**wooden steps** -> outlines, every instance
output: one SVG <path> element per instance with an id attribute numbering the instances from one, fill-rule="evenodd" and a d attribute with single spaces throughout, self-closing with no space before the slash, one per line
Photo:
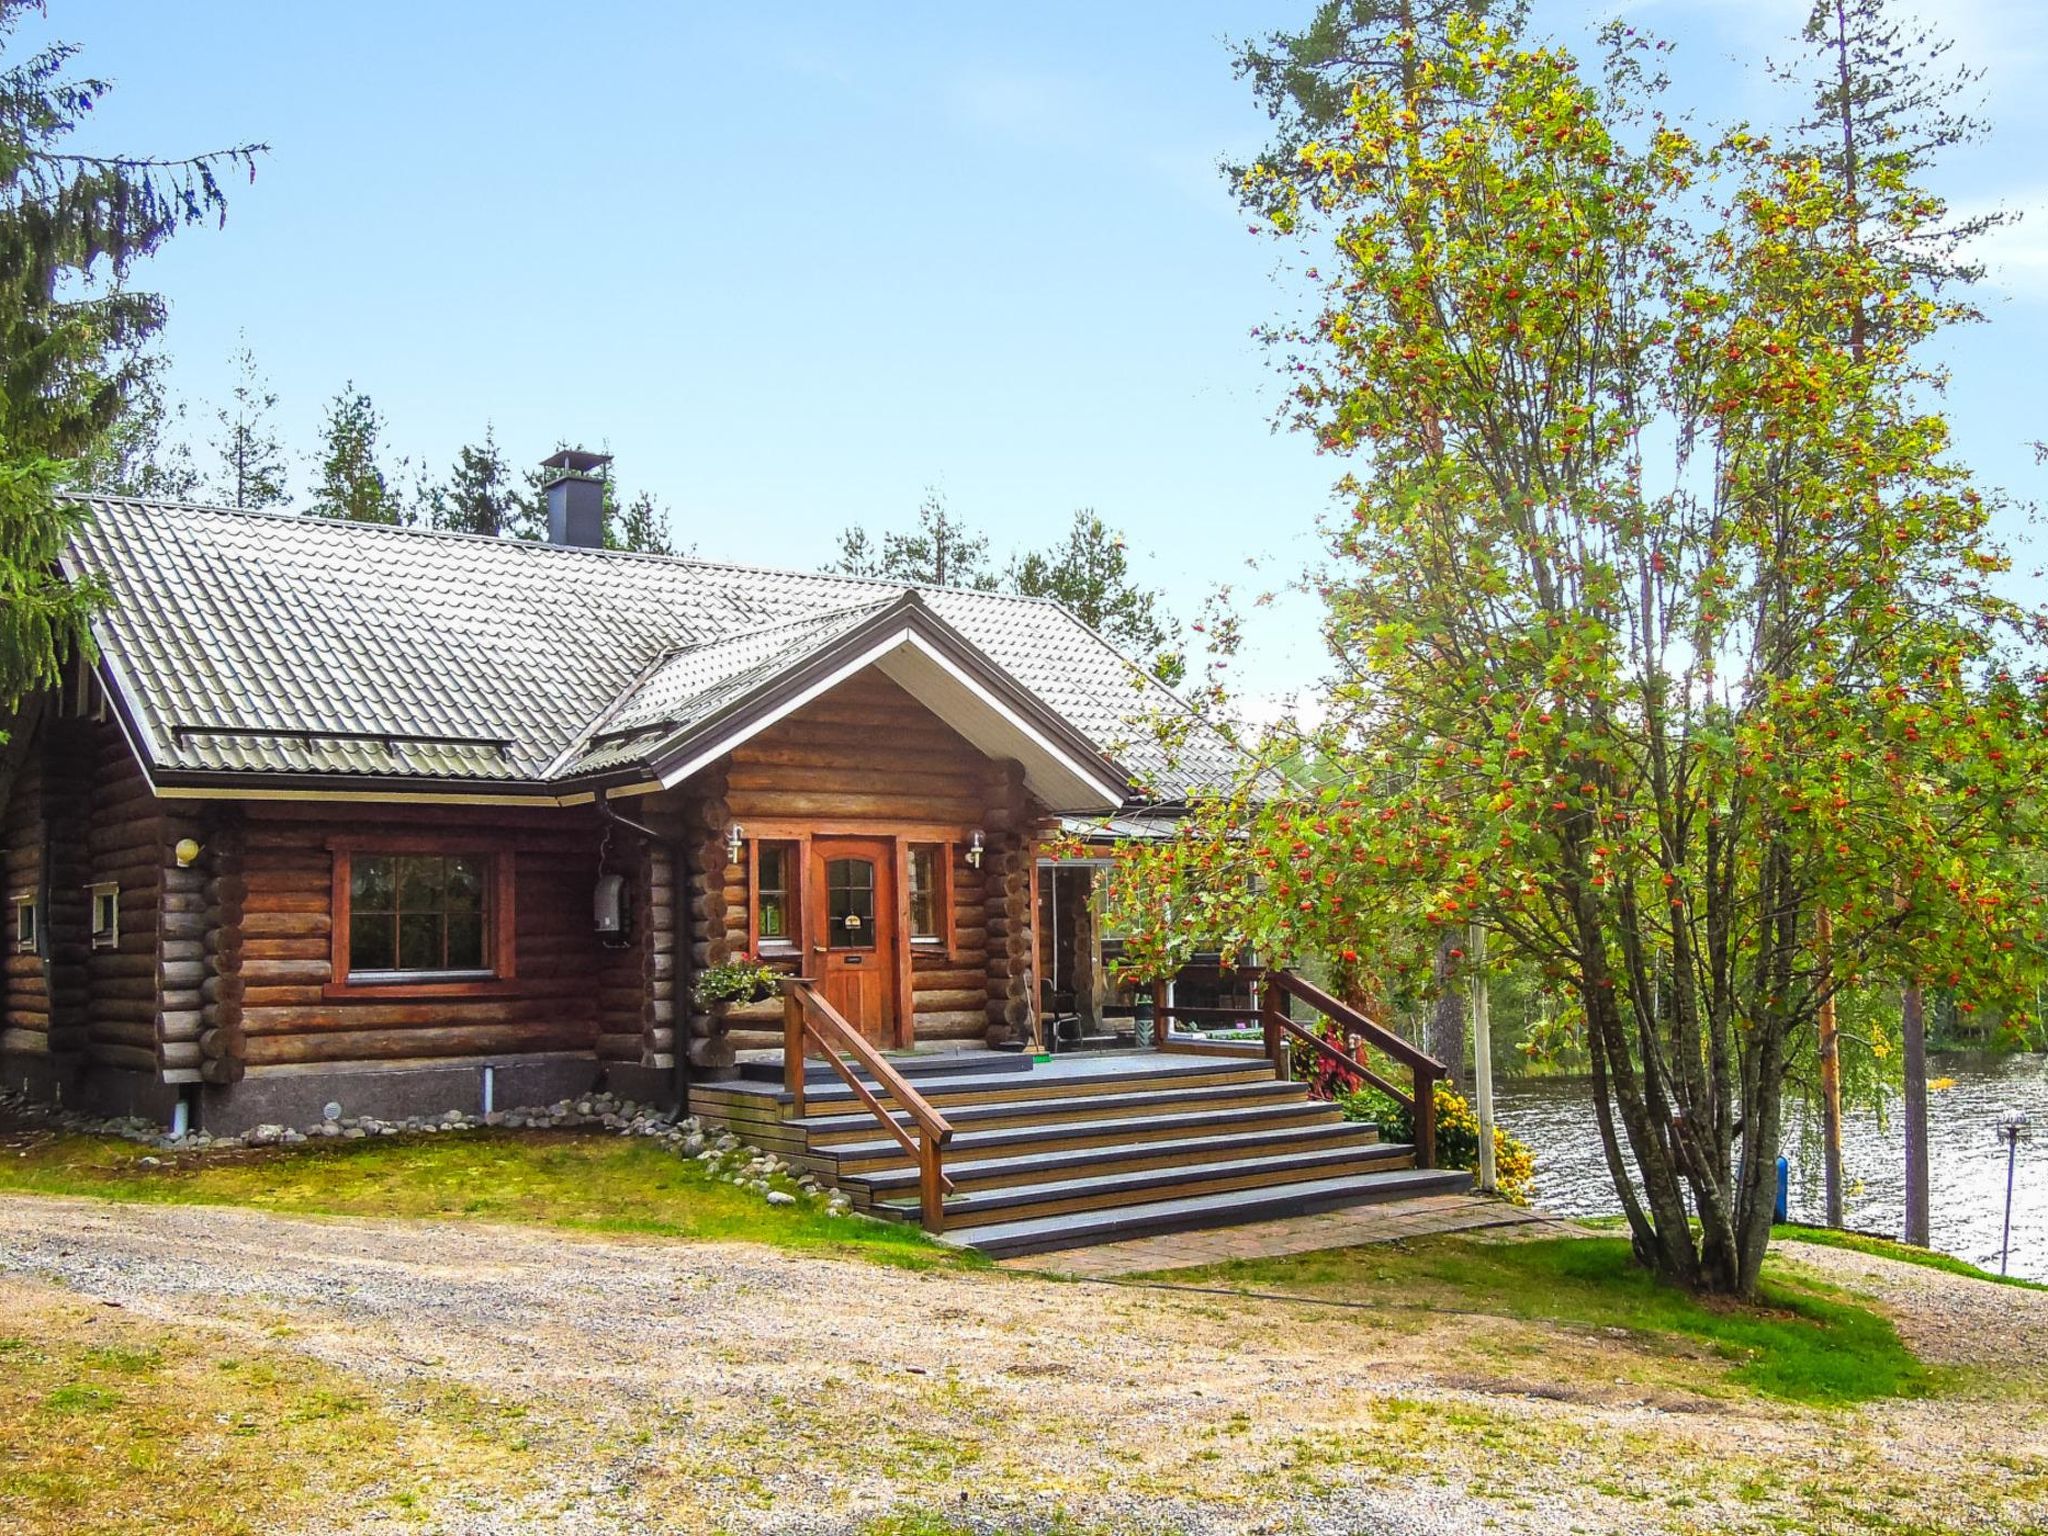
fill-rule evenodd
<path id="1" fill-rule="evenodd" d="M 1375 1174 L 1365 1178 L 1341 1177 L 1158 1201 L 1062 1216 L 1029 1217 L 942 1233 L 940 1240 L 974 1248 L 995 1257 L 1013 1257 L 1171 1233 L 1207 1229 L 1436 1194 L 1464 1192 L 1472 1187 L 1469 1172 L 1409 1169 Z"/>
<path id="2" fill-rule="evenodd" d="M 1332 1104 L 1310 1099 L 1304 1085 L 1278 1080 L 1266 1060 L 1135 1053 L 1062 1058 L 1035 1066 L 1019 1057 L 890 1060 L 955 1128 L 943 1164 L 955 1187 L 943 1207 L 946 1239 L 995 1253 L 1026 1253 L 1470 1187 L 1468 1174 L 1414 1171 L 1412 1147 L 1382 1143 L 1374 1126 L 1345 1121 Z M 814 1062 L 806 1073 L 806 1114 L 797 1118 L 777 1066 L 691 1089 L 690 1111 L 844 1189 L 859 1210 L 910 1220 L 919 1219 L 918 1176 L 910 1158 L 828 1066 Z"/>

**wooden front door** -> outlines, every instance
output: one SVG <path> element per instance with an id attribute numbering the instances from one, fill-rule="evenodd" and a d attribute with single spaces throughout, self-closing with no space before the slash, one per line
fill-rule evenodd
<path id="1" fill-rule="evenodd" d="M 898 930 L 894 841 L 819 837 L 811 843 L 812 965 L 825 998 L 868 1039 L 882 1045 L 896 1044 L 897 1007 L 896 986 Z"/>

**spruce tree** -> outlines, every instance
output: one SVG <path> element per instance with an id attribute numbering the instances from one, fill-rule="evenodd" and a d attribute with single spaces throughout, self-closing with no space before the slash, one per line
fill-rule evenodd
<path id="1" fill-rule="evenodd" d="M 329 404 L 322 430 L 322 448 L 318 463 L 319 477 L 308 512 L 315 516 L 385 524 L 402 524 L 411 520 L 378 461 L 378 445 L 385 423 L 368 395 L 349 381 Z"/>
<path id="2" fill-rule="evenodd" d="M 127 412 L 100 436 L 70 478 L 99 493 L 159 500 L 187 500 L 201 493 L 204 481 L 181 429 L 185 415 L 184 404 L 171 402 L 163 390 L 160 373 L 154 368 L 137 382 Z"/>
<path id="3" fill-rule="evenodd" d="M 10 709 L 28 690 L 55 681 L 65 656 L 91 645 L 86 621 L 105 595 L 90 584 L 67 586 L 54 575 L 55 559 L 85 515 L 79 504 L 57 500 L 58 486 L 73 481 L 127 413 L 149 375 L 149 345 L 165 323 L 165 302 L 131 281 L 136 265 L 188 225 L 221 220 L 227 205 L 220 178 L 228 172 L 251 172 L 263 145 L 246 144 L 181 160 L 139 155 L 83 155 L 67 150 L 66 139 L 109 89 L 106 82 L 70 72 L 76 49 L 60 42 L 28 54 L 16 47 L 21 23 L 43 13 L 34 0 L 0 0 L 0 710 Z"/>
<path id="4" fill-rule="evenodd" d="M 951 515 L 940 492 L 929 487 L 917 510 L 915 526 L 905 532 L 884 532 L 877 546 L 864 529 L 850 526 L 840 537 L 840 556 L 826 569 L 841 574 L 872 577 L 908 584 L 963 587 L 978 590 L 996 590 L 999 577 L 989 564 L 988 539 Z"/>
<path id="5" fill-rule="evenodd" d="M 236 378 L 228 403 L 215 410 L 219 433 L 213 445 L 218 460 L 213 494 L 225 505 L 240 508 L 284 507 L 289 504 L 285 450 L 271 419 L 279 399 L 262 374 L 244 334 L 230 359 Z"/>

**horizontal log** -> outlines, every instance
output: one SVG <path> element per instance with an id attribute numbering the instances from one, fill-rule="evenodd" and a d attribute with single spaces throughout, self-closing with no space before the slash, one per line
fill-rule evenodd
<path id="1" fill-rule="evenodd" d="M 159 1070 L 158 1056 L 154 1049 L 127 1045 L 107 1044 L 94 1044 L 88 1049 L 91 1059 L 101 1065 L 122 1070 L 135 1071 L 153 1074 Z"/>
<path id="2" fill-rule="evenodd" d="M 927 1010 L 937 1013 L 962 1010 L 982 1011 L 985 1007 L 988 993 L 985 987 L 938 990 L 913 986 L 913 993 L 916 1010 L 921 1018 Z"/>
<path id="3" fill-rule="evenodd" d="M 326 959 L 302 959 L 258 958 L 244 955 L 241 975 L 249 987 L 295 984 L 323 985 L 331 978 L 332 962 Z"/>
<path id="4" fill-rule="evenodd" d="M 715 1071 L 730 1068 L 735 1061 L 735 1046 L 725 1038 L 707 1039 L 694 1038 L 689 1041 L 685 1053 L 686 1059 L 692 1067 L 700 1071 Z"/>
<path id="5" fill-rule="evenodd" d="M 473 1000 L 437 999 L 406 1002 L 323 1001 L 273 1005 L 245 999 L 242 1009 L 242 1029 L 252 1037 L 296 1033 L 349 1032 L 375 1029 L 431 1031 L 436 1028 L 493 1025 L 537 1025 L 559 1020 L 554 1026 L 572 1034 L 584 1029 L 594 1017 L 593 1009 L 571 1010 L 552 1002 L 527 998 L 494 998 Z"/>
<path id="6" fill-rule="evenodd" d="M 161 1038 L 168 1040 L 196 1040 L 204 1029 L 204 1010 L 197 1008 L 164 1009 L 159 1016 L 159 1030 Z"/>
<path id="7" fill-rule="evenodd" d="M 196 1040 L 166 1041 L 160 1048 L 159 1055 L 163 1066 L 168 1069 L 187 1068 L 196 1068 L 202 1065 L 204 1058 Z"/>
<path id="8" fill-rule="evenodd" d="M 743 821 L 749 816 L 778 819 L 828 817 L 845 820 L 868 819 L 888 821 L 971 821 L 978 817 L 982 807 L 973 800 L 955 797 L 767 790 L 741 792 L 734 790 L 735 811 Z"/>
<path id="9" fill-rule="evenodd" d="M 366 1060 L 422 1060 L 440 1057 L 520 1053 L 541 1050 L 588 1050 L 592 1040 L 588 1033 L 565 1029 L 552 1023 L 513 1025 L 500 1024 L 409 1030 L 363 1030 L 305 1035 L 250 1037 L 245 1058 L 251 1066 Z"/>
<path id="10" fill-rule="evenodd" d="M 918 1015 L 915 1025 L 915 1034 L 919 1041 L 949 1041 L 979 1039 L 985 1034 L 989 1021 L 985 1013 L 978 1012 L 969 1014 Z"/>
<path id="11" fill-rule="evenodd" d="M 87 1031 L 88 1040 L 95 1045 L 125 1045 L 155 1051 L 158 1040 L 154 1016 L 146 1014 L 138 1018 L 117 1016 L 102 1010 L 93 1016 Z"/>
<path id="12" fill-rule="evenodd" d="M 941 767 L 922 769 L 901 763 L 884 769 L 853 768 L 821 751 L 815 763 L 785 764 L 759 763 L 735 774 L 731 792 L 735 801 L 770 790 L 817 792 L 834 795 L 847 791 L 927 798 L 956 799 L 979 807 L 984 804 L 979 786 L 969 774 Z"/>
<path id="13" fill-rule="evenodd" d="M 251 892 L 244 903 L 245 922 L 252 914 L 268 913 L 281 914 L 316 914 L 324 917 L 329 914 L 332 899 L 330 890 L 324 885 L 317 889 L 285 889 L 260 893 Z"/>
<path id="14" fill-rule="evenodd" d="M 640 1033 L 627 1033 L 599 1034 L 595 1039 L 594 1050 L 597 1057 L 602 1060 L 638 1062 L 643 1052 L 643 1042 Z"/>

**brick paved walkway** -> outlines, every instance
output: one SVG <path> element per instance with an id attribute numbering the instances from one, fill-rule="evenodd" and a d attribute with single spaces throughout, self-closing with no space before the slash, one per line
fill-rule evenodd
<path id="1" fill-rule="evenodd" d="M 1466 1194 L 1447 1194 L 1360 1206 L 1312 1215 L 1150 1237 L 1004 1260 L 1004 1267 L 1083 1278 L 1101 1278 L 1209 1265 L 1233 1260 L 1273 1257 L 1460 1231 L 1497 1228 L 1501 1235 L 1526 1235 L 1567 1230 L 1566 1225 L 1540 1212 Z"/>

